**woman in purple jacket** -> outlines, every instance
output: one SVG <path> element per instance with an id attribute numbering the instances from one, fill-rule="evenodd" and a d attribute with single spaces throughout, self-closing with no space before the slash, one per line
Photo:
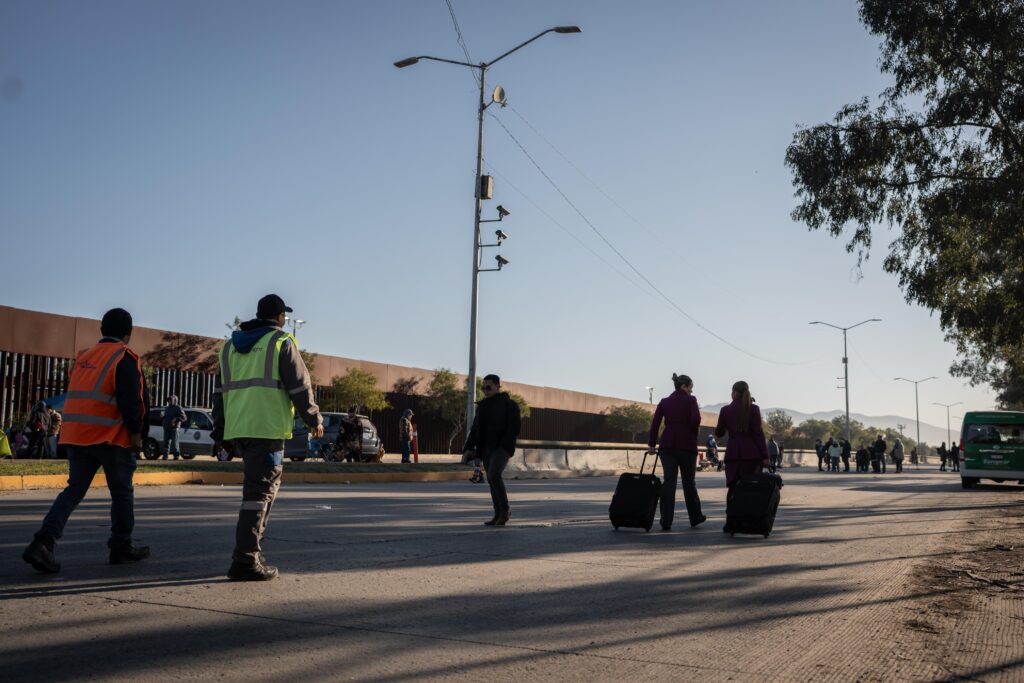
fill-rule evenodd
<path id="1" fill-rule="evenodd" d="M 695 482 L 698 431 L 701 417 L 696 398 L 692 396 L 693 382 L 688 376 L 672 374 L 675 392 L 660 401 L 653 417 L 649 438 L 649 454 L 654 452 L 662 419 L 666 423 L 658 451 L 663 466 L 664 480 L 660 497 L 660 524 L 664 531 L 670 531 L 674 513 L 677 473 L 681 471 L 683 492 L 691 527 L 695 527 L 705 521 Z"/>
<path id="2" fill-rule="evenodd" d="M 767 450 L 760 411 L 754 403 L 747 382 L 739 381 L 732 386 L 732 402 L 721 408 L 715 432 L 716 437 L 720 438 L 728 434 L 728 441 L 724 460 L 727 485 L 731 487 L 739 479 L 756 474 L 769 465 Z"/>

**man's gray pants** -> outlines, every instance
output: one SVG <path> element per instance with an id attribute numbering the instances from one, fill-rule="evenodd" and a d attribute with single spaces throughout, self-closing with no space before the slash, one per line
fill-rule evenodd
<path id="1" fill-rule="evenodd" d="M 234 562 L 251 566 L 257 563 L 261 556 L 261 540 L 265 532 L 271 511 L 280 486 L 283 469 L 283 442 L 279 440 L 240 438 L 233 440 L 234 455 L 242 458 L 244 466 L 243 499 L 236 528 L 236 544 L 232 558 Z"/>
<path id="2" fill-rule="evenodd" d="M 508 512 L 510 508 L 506 490 L 503 480 L 502 474 L 509 461 L 511 454 L 501 449 L 495 449 L 484 452 L 483 458 L 493 506 L 496 514 Z"/>

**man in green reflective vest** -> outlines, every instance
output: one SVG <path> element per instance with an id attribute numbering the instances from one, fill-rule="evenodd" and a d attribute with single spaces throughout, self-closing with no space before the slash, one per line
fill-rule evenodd
<path id="1" fill-rule="evenodd" d="M 291 437 L 293 420 L 296 412 L 309 428 L 313 438 L 322 438 L 323 432 L 322 419 L 315 401 L 310 375 L 301 357 L 295 338 L 282 329 L 290 309 L 277 294 L 269 294 L 259 300 L 255 319 L 242 323 L 220 350 L 219 357 L 220 370 L 215 379 L 213 409 L 214 425 L 213 438 L 244 461 L 243 500 L 236 529 L 236 544 L 227 577 L 234 581 L 262 581 L 274 579 L 278 574 L 277 568 L 266 564 L 261 549 L 261 542 L 273 504 L 280 486 L 285 441 Z"/>

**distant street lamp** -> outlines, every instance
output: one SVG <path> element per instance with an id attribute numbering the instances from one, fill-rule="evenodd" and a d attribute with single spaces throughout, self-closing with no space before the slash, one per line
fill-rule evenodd
<path id="1" fill-rule="evenodd" d="M 301 319 L 289 318 L 287 320 L 291 324 L 293 332 L 293 336 L 297 336 L 297 329 L 301 328 L 307 321 Z"/>
<path id="2" fill-rule="evenodd" d="M 505 91 L 499 86 L 495 88 L 490 102 L 485 103 L 485 85 L 487 69 L 506 57 L 543 36 L 552 32 L 562 34 L 580 33 L 581 29 L 576 26 L 559 26 L 544 31 L 500 55 L 491 61 L 478 64 L 423 55 L 404 59 L 393 63 L 396 68 L 404 68 L 415 64 L 422 60 L 428 60 L 468 67 L 479 70 L 478 140 L 476 163 L 474 228 L 469 361 L 467 384 L 467 392 L 466 429 L 472 425 L 475 411 L 476 391 L 477 318 L 478 314 L 478 284 L 480 268 L 480 247 L 481 200 L 490 198 L 489 189 L 485 191 L 485 180 L 490 179 L 482 174 L 483 155 L 482 151 L 484 112 L 493 102 L 505 107 Z M 498 254 L 495 259 L 499 267 L 490 270 L 499 270 L 509 262 Z M 498 206 L 499 220 L 509 213 L 502 207 Z M 499 243 L 503 237 L 499 234 Z"/>
<path id="3" fill-rule="evenodd" d="M 947 412 L 947 442 L 946 440 L 947 448 L 951 443 L 950 416 L 950 408 L 957 405 L 961 405 L 964 403 L 962 401 L 949 404 L 941 403 L 937 402 L 933 402 L 933 405 L 936 405 L 945 407 Z"/>
<path id="4" fill-rule="evenodd" d="M 915 389 L 915 407 L 916 429 L 916 437 L 918 453 L 918 459 L 922 458 L 920 431 L 919 405 L 918 394 L 918 384 L 938 378 L 934 376 L 932 376 L 917 380 L 912 380 L 901 377 L 894 378 L 894 381 L 905 381 L 913 384 Z"/>
<path id="5" fill-rule="evenodd" d="M 812 325 L 819 324 L 843 331 L 844 351 L 844 355 L 842 359 L 844 366 L 844 383 L 846 410 L 845 409 L 846 429 L 846 439 L 849 443 L 851 436 L 849 402 L 849 383 L 847 347 L 847 331 L 869 322 L 880 322 L 882 319 L 868 319 L 851 326 L 845 327 L 838 326 L 830 323 L 819 321 L 813 321 L 808 324 Z"/>
<path id="6" fill-rule="evenodd" d="M 654 387 L 652 386 L 645 386 L 645 389 L 647 389 L 649 393 L 649 400 L 650 404 L 653 404 L 653 393 Z"/>

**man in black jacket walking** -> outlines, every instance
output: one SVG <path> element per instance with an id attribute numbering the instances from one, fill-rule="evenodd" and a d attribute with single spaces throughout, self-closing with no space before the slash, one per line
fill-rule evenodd
<path id="1" fill-rule="evenodd" d="M 468 462 L 474 458 L 483 459 L 495 513 L 494 517 L 484 524 L 491 526 L 505 526 L 510 516 L 509 502 L 502 476 L 503 471 L 514 452 L 521 424 L 519 407 L 507 392 L 501 391 L 500 378 L 493 373 L 483 377 L 482 388 L 485 397 L 478 402 L 476 414 L 464 448 L 464 460 Z"/>

